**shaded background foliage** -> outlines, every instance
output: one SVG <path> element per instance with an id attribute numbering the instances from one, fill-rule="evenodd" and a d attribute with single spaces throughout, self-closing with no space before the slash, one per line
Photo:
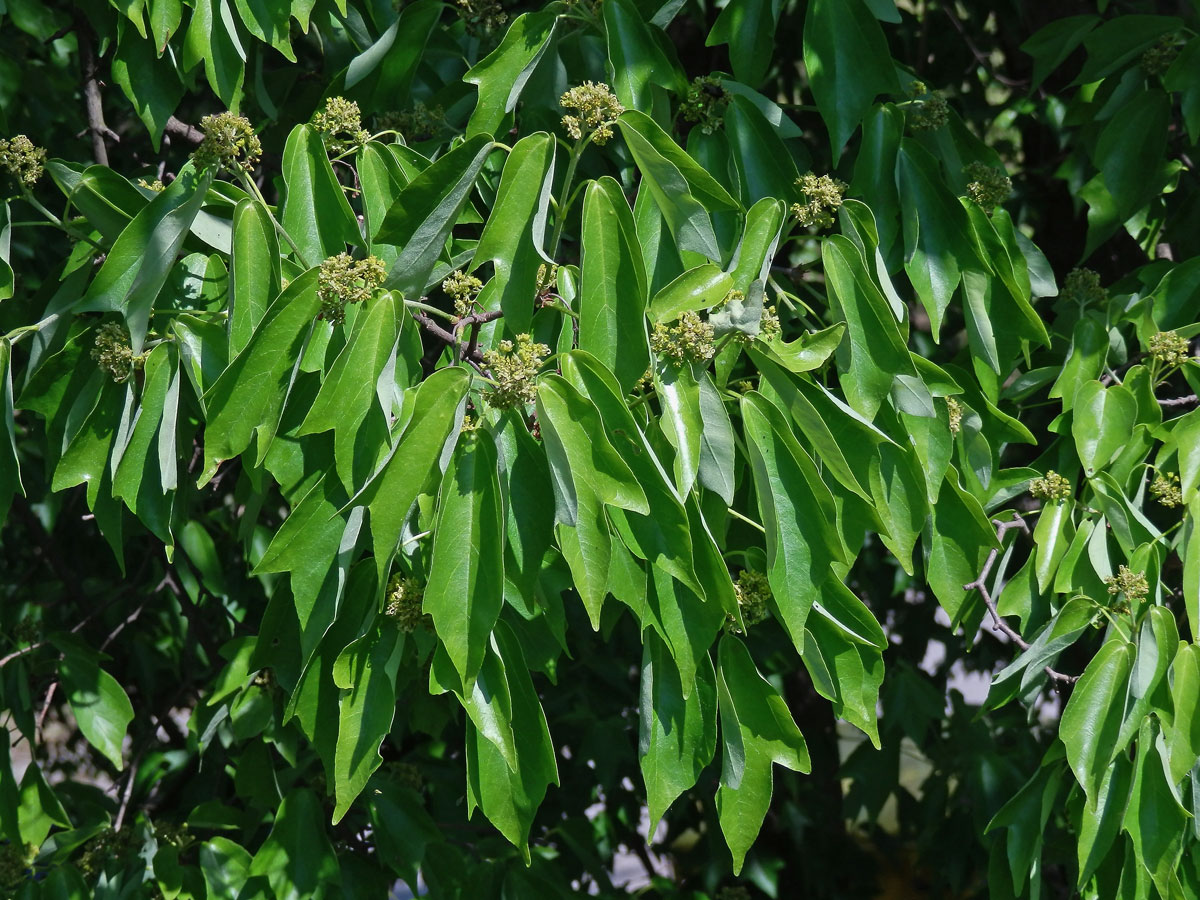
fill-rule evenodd
<path id="1" fill-rule="evenodd" d="M 919 557 L 909 577 L 879 540 L 866 542 L 846 580 L 889 632 L 877 749 L 848 737 L 777 622 L 756 625 L 745 638 L 757 666 L 785 696 L 813 761 L 810 776 L 777 769 L 772 803 L 740 881 L 735 879 L 713 801 L 721 770 L 714 762 L 668 811 L 665 841 L 645 846 L 637 713 L 644 644 L 639 623 L 610 600 L 595 633 L 561 563 L 545 577 L 567 593 L 550 618 L 511 617 L 553 733 L 560 786 L 549 790 L 534 823 L 532 868 L 480 815 L 468 820 L 463 803 L 465 718 L 454 698 L 425 694 L 422 672 L 408 660 L 373 802 L 356 804 L 336 826 L 321 757 L 285 718 L 294 635 L 269 609 L 283 575 L 251 576 L 292 502 L 259 469 L 231 460 L 203 488 L 204 437 L 192 427 L 175 498 L 174 556 L 115 501 L 90 503 L 83 486 L 53 491 L 54 408 L 81 386 L 68 379 L 15 418 L 24 496 L 15 496 L 0 539 L 3 704 L 9 724 L 38 746 L 36 759 L 57 800 L 31 776 L 20 789 L 21 833 L 51 834 L 36 861 L 42 885 L 68 897 L 82 872 L 95 896 L 221 896 L 222 872 L 284 873 L 305 896 L 336 867 L 345 896 L 379 896 L 391 880 L 420 870 L 436 896 L 553 895 L 579 884 L 615 895 L 609 872 L 617 849 L 668 859 L 672 878 L 655 876 L 649 896 L 714 896 L 736 885 L 772 896 L 876 896 L 889 885 L 931 896 L 1006 896 L 1015 878 L 1057 897 L 1075 890 L 1080 794 L 1044 792 L 1039 770 L 1063 779 L 1057 716 L 1064 698 L 1043 682 L 983 715 L 956 690 L 964 672 L 992 675 L 1014 659 L 1015 647 L 977 632 L 985 610 L 976 601 L 959 630 L 936 612 Z M 854 2 L 881 19 L 886 47 L 908 76 L 946 93 L 960 138 L 1014 178 L 1006 210 L 1059 276 L 1085 262 L 1110 292 L 1090 308 L 1061 298 L 1037 305 L 1050 330 L 1050 349 L 1028 348 L 1029 391 L 1008 393 L 1004 407 L 1037 437 L 1034 446 L 998 441 L 1015 486 L 997 509 L 1036 510 L 1022 486 L 1049 469 L 1079 470 L 1073 442 L 1053 437 L 1060 405 L 1046 394 L 1098 311 L 1110 369 L 1122 374 L 1157 327 L 1187 329 L 1197 317 L 1188 258 L 1197 255 L 1197 186 L 1191 172 L 1197 134 L 1196 9 L 1189 3 L 891 4 Z M 264 148 L 255 184 L 272 204 L 285 197 L 284 154 L 290 131 L 339 94 L 358 100 L 371 133 L 397 127 L 414 151 L 439 157 L 470 127 L 477 89 L 462 78 L 497 46 L 506 26 L 476 29 L 455 8 L 425 1 L 396 8 L 385 2 L 46 3 L 8 0 L 0 30 L 0 134 L 27 134 L 63 161 L 105 162 L 128 179 L 170 182 L 183 170 L 202 116 L 234 108 L 256 123 Z M 894 237 L 882 250 L 893 275 L 903 268 L 899 201 L 878 193 L 892 173 L 871 173 L 858 126 L 844 155 L 830 149 L 830 109 L 816 102 L 801 53 L 815 2 L 731 3 L 727 9 L 693 2 L 621 4 L 667 25 L 659 51 L 679 60 L 638 87 L 683 144 L 703 159 L 706 143 L 676 111 L 691 78 L 725 72 L 777 101 L 797 128 L 771 136 L 797 169 L 840 176 Z M 0 308 L 0 332 L 13 332 L 83 292 L 89 248 L 54 228 L 13 223 L 8 254 L 15 282 Z M 579 16 L 558 35 L 562 68 L 537 67 L 525 88 L 508 144 L 540 130 L 562 135 L 560 94 L 582 80 L 608 78 L 599 20 L 589 4 L 557 4 L 558 12 Z M 100 753 L 81 738 L 68 703 L 70 667 L 94 666 L 92 647 L 130 698 L 129 738 Z M 804 232 L 775 259 L 780 284 L 818 305 L 815 317 L 783 317 L 787 338 L 837 320 L 825 307 L 820 242 Z M 962 304 L 950 305 L 935 345 L 926 306 L 911 300 L 909 345 L 922 357 L 972 368 Z M 1063 592 L 1005 599 L 1029 640 L 1077 591 L 1105 599 L 1098 572 Z M 187 310 L 220 308 L 219 271 L 174 269 L 168 284 Z M 1154 589 L 1187 636 L 1183 565 L 1196 566 L 1195 551 L 1167 553 Z M 87 357 L 86 317 L 41 347 L 28 340 L 12 348 L 17 384 L 65 341 Z M 614 176 L 629 190 L 636 179 L 628 149 L 619 141 L 580 158 L 579 179 Z M 1138 62 L 1162 35 L 1178 36 L 1181 65 L 1147 78 Z M 580 264 L 582 197 L 567 222 L 558 263 Z M 1064 673 L 1082 673 L 1098 650 L 1098 632 L 1052 664 Z M 1094 896 L 1143 871 L 1110 853 Z M 1030 782 L 1037 789 L 1007 828 L 987 825 Z M 1154 507 L 1141 489 L 1137 508 L 1168 535 L 1179 513 Z M 350 83 L 388 40 L 392 60 L 412 50 L 414 65 L 379 66 Z M 891 78 L 891 60 L 858 57 L 864 81 Z M 1196 367 L 1191 361 L 1162 394 L 1196 392 Z M 488 162 L 478 199 L 492 206 L 501 164 Z M 728 547 L 760 547 L 752 527 L 733 522 Z M 1031 49 L 1027 40 L 1070 15 L 1076 26 Z M 426 375 L 445 347 L 427 332 L 421 339 Z M 1101 377 L 1106 361 L 1076 358 L 1080 382 Z M 33 194 L 53 211 L 63 202 L 48 176 Z M 917 751 L 930 773 L 919 786 L 903 780 Z M 88 113 L 88 91 L 97 91 L 107 138 Z M 735 19 L 771 7 L 778 27 Z M 962 195 L 967 179 L 946 164 L 952 195 Z M 1163 892 L 1142 874 L 1129 896 Z M 11 219 L 35 219 L 23 200 L 13 199 Z M 508 21 L 542 6 L 506 4 Z M 74 280 L 61 278 L 66 258 L 82 263 Z M 1026 540 L 1006 571 L 1012 577 L 1030 549 Z M 1177 290 L 1159 287 L 1177 260 Z M 154 860 L 154 877 L 142 884 L 143 854 Z M 263 896 L 288 895 L 273 874 Z M 101 179 L 96 194 L 128 197 Z M 1158 292 L 1153 317 L 1137 304 Z M 1184 469 L 1168 452 L 1154 464 Z M 782 200 L 801 200 L 785 178 Z M 209 252 L 194 236 L 184 250 Z"/>

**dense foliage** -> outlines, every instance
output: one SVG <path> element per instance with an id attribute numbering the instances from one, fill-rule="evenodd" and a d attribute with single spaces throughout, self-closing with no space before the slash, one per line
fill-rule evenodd
<path id="1" fill-rule="evenodd" d="M 397 880 L 438 897 L 624 895 L 612 864 L 623 853 L 644 864 L 647 897 L 775 897 L 1200 897 L 1200 363 L 1200 191 L 1192 174 L 1200 131 L 1200 16 L 1194 4 L 789 0 L 559 0 L 548 4 L 367 0 L 3 0 L 0 12 L 0 546 L 0 893 L 22 898 L 384 898 Z M 961 693 L 972 678 L 991 680 L 982 708 Z"/>

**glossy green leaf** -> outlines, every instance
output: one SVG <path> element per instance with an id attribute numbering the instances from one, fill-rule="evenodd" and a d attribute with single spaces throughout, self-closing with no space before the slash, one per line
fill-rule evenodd
<path id="1" fill-rule="evenodd" d="M 1033 76 L 1030 86 L 1031 91 L 1036 89 L 1048 75 L 1058 68 L 1101 20 L 1099 16 L 1086 14 L 1055 19 L 1037 31 L 1021 45 L 1021 50 L 1034 58 Z"/>
<path id="2" fill-rule="evenodd" d="M 838 3 L 831 0 L 817 0 L 808 6 L 804 30 L 804 59 L 817 105 L 828 129 L 835 159 L 858 126 L 878 94 L 896 92 L 899 87 L 885 37 L 876 19 L 861 0 Z"/>
<path id="3" fill-rule="evenodd" d="M 235 355 L 243 349 L 263 317 L 271 300 L 279 294 L 281 283 L 278 239 L 269 213 L 262 205 L 249 200 L 241 200 L 235 208 L 233 218 L 233 241 L 230 259 L 229 344 L 230 353 Z"/>
<path id="4" fill-rule="evenodd" d="M 772 685 L 761 676 L 743 642 L 727 634 L 720 642 L 718 653 L 717 688 L 724 750 L 720 786 L 717 793 L 718 815 L 723 833 L 732 853 L 735 874 L 740 872 L 747 852 L 759 832 L 773 793 L 773 764 L 777 763 L 797 772 L 808 773 L 811 767 L 807 746 L 783 699 Z"/>
<path id="5" fill-rule="evenodd" d="M 588 185 L 585 195 L 582 224 L 584 247 L 582 259 L 579 310 L 579 348 L 594 355 L 616 375 L 624 392 L 628 392 L 645 372 L 649 359 L 644 317 L 647 300 L 647 279 L 631 211 L 617 182 L 606 177 Z"/>
<path id="6" fill-rule="evenodd" d="M 225 107 L 236 112 L 242 100 L 246 54 L 240 41 L 229 0 L 196 0 L 183 44 L 182 68 L 188 70 L 203 62 L 207 82 Z"/>
<path id="7" fill-rule="evenodd" d="M 1066 747 L 1068 760 L 1075 775 L 1090 800 L 1097 795 L 1114 752 L 1114 747 L 1124 711 L 1123 707 L 1134 654 L 1133 645 L 1120 640 L 1110 640 L 1104 644 L 1086 668 L 1071 695 L 1063 712 L 1059 734 Z"/>
<path id="8" fill-rule="evenodd" d="M 699 381 L 699 403 L 701 422 L 700 444 L 697 477 L 702 486 L 717 493 L 728 505 L 732 505 L 734 496 L 736 459 L 734 434 L 728 413 L 719 392 L 708 373 L 703 372 Z"/>
<path id="9" fill-rule="evenodd" d="M 77 649 L 72 645 L 67 645 L 59 665 L 60 681 L 80 729 L 87 741 L 110 761 L 117 770 L 123 769 L 123 742 L 129 725 L 134 719 L 134 709 L 124 689 L 110 674 L 102 669 L 94 658 Z"/>
<path id="10" fill-rule="evenodd" d="M 257 435 L 258 458 L 262 458 L 273 438 L 294 379 L 301 348 L 313 327 L 319 304 L 317 292 L 317 272 L 314 268 L 295 280 L 273 300 L 246 346 L 231 362 L 206 395 L 207 417 L 204 446 L 204 469 L 199 481 L 201 487 L 211 479 L 220 463 L 244 452 Z"/>
<path id="11" fill-rule="evenodd" d="M 270 833 L 251 861 L 248 873 L 251 877 L 264 876 L 277 897 L 299 898 L 314 895 L 336 880 L 339 870 L 337 858 L 324 826 L 324 814 L 318 797 L 310 790 L 296 787 L 284 797 L 275 816 Z"/>
<path id="12" fill-rule="evenodd" d="M 665 51 L 668 44 L 660 32 L 646 22 L 632 0 L 613 0 L 601 6 L 600 11 L 604 22 L 609 64 L 614 75 L 612 86 L 621 103 L 628 109 L 648 110 L 653 107 L 652 85 L 657 85 L 681 94 L 687 89 L 683 73 Z"/>
<path id="13" fill-rule="evenodd" d="M 185 88 L 173 68 L 160 66 L 158 56 L 162 52 L 149 42 L 127 30 L 119 42 L 118 51 L 112 60 L 112 77 L 135 108 L 140 119 L 150 133 L 152 142 L 157 149 L 167 122 L 178 106 L 185 93 Z"/>
<path id="14" fill-rule="evenodd" d="M 11 347 L 8 341 L 0 341 L 0 524 L 4 523 L 13 497 L 18 492 L 24 495 L 20 470 L 20 461 L 17 450 L 14 422 L 14 407 L 12 387 L 11 358 Z"/>
<path id="15" fill-rule="evenodd" d="M 694 690 L 685 697 L 677 668 L 666 645 L 651 631 L 645 632 L 641 675 L 639 749 L 640 764 L 647 792 L 651 835 L 668 807 L 685 791 L 692 788 L 713 757 L 716 745 L 716 683 L 711 661 L 697 670 Z"/>
<path id="16" fill-rule="evenodd" d="M 1035 572 L 1039 590 L 1045 592 L 1051 584 L 1060 564 L 1072 543 L 1076 532 L 1073 520 L 1073 504 L 1062 500 L 1045 503 L 1034 530 L 1034 536 L 1036 565 Z"/>
<path id="17" fill-rule="evenodd" d="M 707 47 L 728 44 L 734 72 L 739 81 L 753 87 L 759 86 L 767 74 L 771 61 L 776 26 L 782 7 L 782 0 L 732 0 L 721 11 L 706 40 Z"/>
<path id="18" fill-rule="evenodd" d="M 464 82 L 478 86 L 478 101 L 467 127 L 467 136 L 494 135 L 501 125 L 505 116 L 514 110 L 526 85 L 550 44 L 558 16 L 549 10 L 518 15 L 507 29 L 499 46 L 469 70 L 463 78 Z"/>
<path id="19" fill-rule="evenodd" d="M 534 296 L 537 292 L 539 268 L 544 265 L 543 249 L 547 211 L 554 172 L 555 142 L 548 133 L 540 132 L 524 138 L 515 144 L 505 164 L 492 212 L 485 224 L 471 264 L 472 270 L 488 260 L 494 263 L 494 274 L 491 285 L 493 302 L 498 302 L 507 328 L 514 333 L 528 332 L 532 318 Z"/>
<path id="20" fill-rule="evenodd" d="M 284 148 L 283 175 L 287 191 L 280 218 L 283 227 L 298 247 L 301 255 L 299 262 L 306 267 L 317 265 L 326 258 L 344 252 L 347 244 L 360 244 L 363 239 L 358 229 L 357 221 L 329 161 L 321 135 L 312 126 L 302 125 L 293 129 Z"/>
<path id="21" fill-rule="evenodd" d="M 748 208 L 759 201 L 791 198 L 796 192 L 795 184 L 799 173 L 791 152 L 777 131 L 748 99 L 734 94 L 725 114 L 725 130 L 738 176 L 742 202 Z"/>
<path id="22" fill-rule="evenodd" d="M 497 537 L 504 532 L 495 443 L 487 432 L 461 436 L 439 491 L 430 574 L 424 597 L 424 609 L 432 616 L 439 639 L 449 655 L 465 687 L 471 687 L 482 664 L 487 642 L 503 603 L 503 549 Z"/>
<path id="23" fill-rule="evenodd" d="M 689 365 L 679 366 L 659 361 L 654 370 L 654 386 L 661 403 L 662 412 L 661 425 L 666 438 L 675 449 L 674 467 L 675 483 L 680 496 L 685 496 L 691 491 L 697 477 L 700 463 L 704 425 L 702 414 L 700 389 L 696 367 Z"/>
<path id="24" fill-rule="evenodd" d="M 951 466 L 942 484 L 936 503 L 931 506 L 930 537 L 925 567 L 930 587 L 954 625 L 967 621 L 979 606 L 978 602 L 969 602 L 963 586 L 976 578 L 988 553 L 997 545 L 995 533 L 976 498 L 961 488 L 956 470 Z"/>
<path id="25" fill-rule="evenodd" d="M 1076 392 L 1073 405 L 1072 430 L 1080 460 L 1089 476 L 1104 467 L 1112 457 L 1127 441 L 1137 413 L 1137 405 L 1133 394 L 1123 385 L 1104 386 L 1100 381 L 1090 381 L 1083 384 Z"/>
<path id="26" fill-rule="evenodd" d="M 686 311 L 704 310 L 718 305 L 734 287 L 734 279 L 715 265 L 705 264 L 688 270 L 657 292 L 649 302 L 648 315 L 653 323 L 670 322 Z"/>
<path id="27" fill-rule="evenodd" d="M 415 299 L 423 295 L 447 237 L 467 202 L 469 195 L 493 145 L 487 135 L 477 135 L 439 158 L 410 182 L 388 210 L 371 240 L 401 248 L 398 257 L 392 266 L 385 287 L 399 291 L 408 299 Z"/>
<path id="28" fill-rule="evenodd" d="M 1168 780 L 1164 759 L 1156 746 L 1160 738 L 1152 718 L 1147 718 L 1142 724 L 1138 736 L 1138 745 L 1129 800 L 1122 826 L 1132 839 L 1135 857 L 1146 867 L 1160 896 L 1172 896 L 1171 885 L 1175 880 L 1184 843 L 1185 827 L 1190 816 L 1180 803 Z"/>

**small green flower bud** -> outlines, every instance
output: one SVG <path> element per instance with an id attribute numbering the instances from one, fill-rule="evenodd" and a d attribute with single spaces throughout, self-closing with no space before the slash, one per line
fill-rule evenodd
<path id="1" fill-rule="evenodd" d="M 203 141 L 193 153 L 192 158 L 198 168 L 203 169 L 214 165 L 223 170 L 238 173 L 251 171 L 261 156 L 262 150 L 261 143 L 248 119 L 230 112 L 214 115 L 203 116 L 200 127 L 205 136 Z"/>
<path id="2" fill-rule="evenodd" d="M 43 174 L 47 150 L 36 146 L 25 134 L 20 134 L 10 139 L 0 139 L 0 167 L 25 188 L 32 189 Z"/>
<path id="3" fill-rule="evenodd" d="M 705 134 L 711 134 L 721 126 L 725 111 L 730 101 L 730 94 L 724 89 L 720 77 L 709 75 L 694 79 L 680 108 L 680 112 L 685 120 L 697 123 L 697 127 Z"/>
<path id="4" fill-rule="evenodd" d="M 442 283 L 442 291 L 454 301 L 455 312 L 460 318 L 469 314 L 471 307 L 484 285 L 479 278 L 464 273 L 460 270 L 454 270 Z"/>
<path id="5" fill-rule="evenodd" d="M 562 119 L 562 124 L 571 138 L 578 141 L 588 134 L 593 135 L 592 140 L 598 145 L 603 145 L 613 136 L 613 126 L 625 109 L 606 84 L 588 81 L 565 92 L 559 100 L 563 109 L 578 111 L 576 115 L 565 115 Z"/>
<path id="6" fill-rule="evenodd" d="M 483 361 L 496 384 L 485 396 L 490 406 L 501 409 L 510 408 L 532 402 L 536 397 L 536 377 L 551 349 L 547 345 L 533 341 L 529 334 L 517 335 L 516 343 L 506 340 L 501 341 L 497 349 L 483 352 Z"/>
<path id="7" fill-rule="evenodd" d="M 132 374 L 144 365 L 145 355 L 133 355 L 129 335 L 121 325 L 114 323 L 105 323 L 98 328 L 94 340 L 94 345 L 90 355 L 97 363 L 99 368 L 108 373 L 114 382 L 121 383 L 127 381 Z"/>
<path id="8" fill-rule="evenodd" d="M 1189 342 L 1174 331 L 1157 332 L 1151 336 L 1148 343 L 1148 350 L 1153 359 L 1169 367 L 1175 367 L 1181 365 L 1190 358 L 1190 351 Z"/>
<path id="9" fill-rule="evenodd" d="M 961 424 L 963 416 L 963 407 L 954 397 L 950 396 L 945 398 L 948 412 L 948 428 L 952 435 L 958 435 L 961 431 Z"/>
<path id="10" fill-rule="evenodd" d="M 688 363 L 706 363 L 715 356 L 714 327 L 693 311 L 684 312 L 673 326 L 655 324 L 651 337 L 651 348 L 657 356 L 667 359 L 678 367 Z"/>
<path id="11" fill-rule="evenodd" d="M 1068 479 L 1060 475 L 1053 470 L 1049 470 L 1044 477 L 1033 479 L 1030 485 L 1030 492 L 1033 497 L 1046 501 L 1055 501 L 1069 498 L 1071 494 L 1071 486 Z"/>
<path id="12" fill-rule="evenodd" d="M 370 298 L 384 281 L 386 271 L 382 260 L 372 255 L 363 260 L 355 260 L 345 252 L 322 261 L 318 275 L 318 290 L 321 306 L 318 316 L 336 325 L 345 321 L 345 306 L 350 303 L 362 302 Z"/>
<path id="13" fill-rule="evenodd" d="M 828 175 L 817 176 L 809 173 L 798 178 L 796 183 L 805 197 L 806 204 L 794 203 L 790 210 L 803 226 L 815 226 L 819 228 L 830 228 L 835 222 L 835 212 L 842 204 L 846 184 Z"/>
<path id="14" fill-rule="evenodd" d="M 1120 565 L 1117 576 L 1109 576 L 1104 579 L 1109 594 L 1114 596 L 1123 595 L 1129 603 L 1135 603 L 1145 599 L 1149 592 L 1149 585 L 1145 574 L 1141 572 L 1134 572 L 1124 565 Z"/>
<path id="15" fill-rule="evenodd" d="M 432 618 L 423 612 L 423 587 L 416 579 L 397 574 L 389 580 L 384 614 L 395 622 L 398 629 L 405 633 L 411 633 L 420 625 L 430 626 Z"/>
<path id="16" fill-rule="evenodd" d="M 1161 36 L 1156 43 L 1142 54 L 1139 60 L 1139 65 L 1148 76 L 1160 76 L 1168 70 L 1178 56 L 1180 49 L 1177 34 L 1172 32 Z"/>
<path id="17" fill-rule="evenodd" d="M 1082 309 L 1092 304 L 1100 304 L 1107 300 L 1107 291 L 1101 286 L 1099 273 L 1086 268 L 1081 267 L 1071 270 L 1065 277 L 1061 293 L 1061 297 L 1064 302 L 1076 304 Z"/>
<path id="18" fill-rule="evenodd" d="M 536 295 L 544 299 L 548 294 L 554 293 L 557 287 L 557 282 L 559 270 L 558 264 L 541 264 L 538 269 Z"/>
<path id="19" fill-rule="evenodd" d="M 769 601 L 773 596 L 768 579 L 763 573 L 745 569 L 738 574 L 734 587 L 742 619 L 747 628 L 766 620 L 770 616 Z M 734 623 L 731 615 L 727 621 L 727 627 L 737 633 L 742 633 Z"/>
<path id="20" fill-rule="evenodd" d="M 474 38 L 503 27 L 508 22 L 508 15 L 502 8 L 499 0 L 457 0 L 456 11 L 459 17 L 464 23 L 467 33 Z"/>
<path id="21" fill-rule="evenodd" d="M 924 83 L 914 82 L 914 86 L 920 85 L 921 91 L 914 95 L 916 99 L 907 107 L 906 121 L 909 126 L 914 132 L 937 130 L 945 125 L 949 117 L 949 108 L 942 91 L 928 91 Z"/>
<path id="22" fill-rule="evenodd" d="M 328 152 L 336 156 L 363 145 L 370 139 L 370 134 L 361 126 L 361 113 L 357 102 L 347 100 L 343 97 L 332 97 L 327 100 L 325 109 L 314 116 L 313 127 L 321 133 Z"/>
<path id="23" fill-rule="evenodd" d="M 1180 477 L 1176 472 L 1165 475 L 1159 473 L 1150 486 L 1150 492 L 1161 505 L 1171 508 L 1181 505 L 1183 501 L 1180 485 Z"/>
<path id="24" fill-rule="evenodd" d="M 774 305 L 764 305 L 760 322 L 758 339 L 762 341 L 771 341 L 776 339 L 781 335 L 782 331 L 780 320 Z"/>
<path id="25" fill-rule="evenodd" d="M 1004 174 L 1002 170 L 976 161 L 965 167 L 964 171 L 972 180 L 967 186 L 967 195 L 990 215 L 993 210 L 1007 200 L 1012 191 L 1012 183 L 1010 178 Z"/>

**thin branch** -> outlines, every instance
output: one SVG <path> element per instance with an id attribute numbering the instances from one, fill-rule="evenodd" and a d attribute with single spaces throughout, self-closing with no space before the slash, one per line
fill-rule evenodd
<path id="1" fill-rule="evenodd" d="M 91 137 L 94 157 L 97 165 L 108 166 L 109 162 L 106 139 L 119 143 L 119 136 L 108 127 L 104 119 L 97 60 L 92 42 L 95 35 L 89 25 L 77 15 L 76 26 L 79 31 L 79 39 L 78 43 L 81 61 L 86 113 Z"/>
<path id="2" fill-rule="evenodd" d="M 478 370 L 483 361 L 481 352 L 476 348 L 471 353 L 461 353 L 465 348 L 454 333 L 447 330 L 437 323 L 425 312 L 418 310 L 412 313 L 413 317 L 425 330 L 435 337 L 454 348 L 457 356 L 471 363 Z"/>
<path id="3" fill-rule="evenodd" d="M 982 67 L 988 72 L 990 76 L 1000 83 L 1008 87 L 1019 88 L 1027 86 L 1029 81 L 1013 79 L 1001 74 L 994 69 L 989 58 L 976 45 L 967 32 L 964 25 L 959 20 L 950 7 L 943 5 L 942 9 L 950 20 L 967 47 L 978 63 Z"/>
<path id="4" fill-rule="evenodd" d="M 165 124 L 164 129 L 165 133 L 181 138 L 189 142 L 197 145 L 203 142 L 204 138 L 204 133 L 199 129 L 184 122 L 172 115 L 168 119 Z"/>
<path id="5" fill-rule="evenodd" d="M 1177 407 L 1197 404 L 1200 399 L 1195 393 L 1189 395 L 1172 398 L 1157 399 L 1159 407 Z"/>
<path id="6" fill-rule="evenodd" d="M 965 591 L 978 590 L 993 621 L 992 631 L 1003 634 L 1024 652 L 1032 646 L 1000 616 L 996 602 L 986 586 L 986 582 L 999 552 L 999 548 L 995 548 L 990 551 L 978 576 L 975 580 L 964 585 Z M 1028 535 L 1029 531 L 1028 525 L 1019 514 L 1011 521 L 992 520 L 997 530 L 997 539 L 1002 543 L 1006 532 L 1014 528 L 1019 528 Z M 1078 681 L 1080 676 L 1068 675 L 1057 671 L 1048 665 L 1043 669 L 1055 685 L 1057 691 Z"/>

